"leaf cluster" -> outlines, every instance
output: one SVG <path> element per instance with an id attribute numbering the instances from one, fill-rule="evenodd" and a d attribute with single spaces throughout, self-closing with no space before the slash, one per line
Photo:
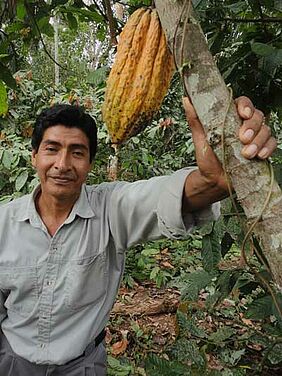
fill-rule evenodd
<path id="1" fill-rule="evenodd" d="M 226 82 L 231 84 L 235 97 L 242 95 L 249 96 L 257 106 L 267 114 L 271 111 L 277 111 L 281 120 L 282 96 L 282 84 L 281 80 L 282 68 L 282 32 L 281 25 L 282 13 L 281 2 L 276 0 L 240 0 L 236 1 L 230 0 L 197 0 L 193 2 L 201 21 L 201 25 L 208 39 L 210 49 L 215 57 L 220 70 Z"/>

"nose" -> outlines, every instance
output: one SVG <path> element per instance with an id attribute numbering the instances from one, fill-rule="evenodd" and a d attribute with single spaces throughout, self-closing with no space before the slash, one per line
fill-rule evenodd
<path id="1" fill-rule="evenodd" d="M 58 153 L 55 163 L 54 168 L 55 166 L 55 169 L 61 172 L 69 171 L 71 168 L 70 161 L 70 157 L 69 159 L 68 153 L 62 151 L 61 153 Z"/>

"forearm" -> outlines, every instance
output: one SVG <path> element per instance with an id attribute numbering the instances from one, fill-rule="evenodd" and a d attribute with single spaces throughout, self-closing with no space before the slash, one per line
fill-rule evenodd
<path id="1" fill-rule="evenodd" d="M 193 212 L 204 208 L 210 205 L 215 202 L 222 200 L 228 196 L 228 190 L 226 187 L 226 183 L 221 179 L 216 183 L 209 181 L 206 177 L 202 176 L 199 170 L 195 170 L 186 178 L 183 195 L 183 199 L 182 208 L 184 213 Z"/>

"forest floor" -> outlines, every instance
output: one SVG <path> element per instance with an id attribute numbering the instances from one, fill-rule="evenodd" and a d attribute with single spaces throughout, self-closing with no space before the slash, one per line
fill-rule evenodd
<path id="1" fill-rule="evenodd" d="M 134 288 L 120 287 L 118 299 L 114 306 L 111 314 L 110 323 L 107 329 L 106 342 L 109 354 L 112 359 L 116 358 L 121 362 L 115 371 L 111 375 L 119 376 L 136 375 L 145 376 L 144 360 L 148 354 L 153 353 L 166 358 L 165 351 L 168 347 L 174 343 L 179 332 L 176 314 L 177 310 L 180 305 L 180 293 L 177 289 L 167 288 L 157 288 L 155 284 L 151 282 L 147 282 L 140 284 L 135 284 Z M 250 359 L 245 359 L 244 369 L 249 369 L 246 374 L 256 376 L 281 376 L 282 372 L 281 367 L 276 367 L 269 369 L 267 367 L 259 373 L 254 373 L 249 365 L 263 361 L 261 352 L 263 348 L 261 344 L 248 344 L 249 351 L 248 355 Z M 224 365 L 218 358 L 217 354 L 208 354 L 208 363 L 207 368 L 210 370 L 216 370 L 220 372 L 225 370 Z M 199 319 L 198 323 L 199 327 L 211 332 L 221 324 L 211 317 L 207 317 L 205 321 Z M 248 326 L 252 326 L 257 325 L 250 320 L 243 318 L 243 322 Z M 226 320 L 225 324 L 236 328 L 236 324 L 231 320 Z M 202 300 L 197 302 L 197 308 L 203 308 L 204 304 L 204 296 Z M 240 328 L 239 331 L 242 334 L 248 330 Z M 224 304 L 228 307 L 229 303 L 227 300 Z M 128 366 L 129 363 L 135 364 L 135 366 Z"/>
<path id="2" fill-rule="evenodd" d="M 192 375 L 208 375 L 239 376 L 244 375 L 259 376 L 280 376 L 282 372 L 281 364 L 271 365 L 264 360 L 265 348 L 260 336 L 263 332 L 261 323 L 244 317 L 236 308 L 235 297 L 229 297 L 223 300 L 217 308 L 215 315 L 208 311 L 205 305 L 209 295 L 205 289 L 199 292 L 198 300 L 193 302 L 182 302 L 179 290 L 166 284 L 162 287 L 157 287 L 156 283 L 148 279 L 142 281 L 134 282 L 130 288 L 123 283 L 119 291 L 117 300 L 112 310 L 109 324 L 107 328 L 106 342 L 108 351 L 109 376 L 143 376 L 184 375 L 184 373 L 146 373 L 145 366 L 147 355 L 154 354 L 166 360 L 171 360 L 168 355 L 170 349 L 181 335 L 181 329 L 179 324 L 178 311 L 187 312 L 187 303 L 192 313 L 191 335 L 187 335 L 188 341 L 195 343 L 201 348 L 200 353 L 204 350 L 206 363 L 204 372 L 196 371 Z M 168 252 L 157 255 L 158 265 L 164 264 L 170 269 L 175 266 L 173 258 L 168 259 Z M 199 263 L 198 250 L 193 253 L 189 252 L 195 265 Z M 203 345 L 204 336 L 215 341 L 212 345 L 207 341 L 206 345 Z M 260 372 L 255 371 L 257 365 L 262 364 Z M 253 340 L 253 334 L 258 336 L 258 340 Z M 188 369 L 190 363 L 187 358 L 186 366 Z M 196 350 L 194 357 L 199 356 Z"/>

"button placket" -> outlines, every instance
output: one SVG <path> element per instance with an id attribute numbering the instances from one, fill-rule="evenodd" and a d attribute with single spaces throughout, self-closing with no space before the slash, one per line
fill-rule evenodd
<path id="1" fill-rule="evenodd" d="M 59 261 L 60 248 L 57 243 L 55 238 L 53 238 L 49 248 L 49 253 L 47 261 L 45 276 L 43 283 L 43 286 L 39 306 L 38 334 L 39 340 L 39 345 L 41 349 L 44 349 L 46 345 L 48 345 L 51 329 L 51 319 L 53 299 L 54 290 L 59 266 Z"/>

